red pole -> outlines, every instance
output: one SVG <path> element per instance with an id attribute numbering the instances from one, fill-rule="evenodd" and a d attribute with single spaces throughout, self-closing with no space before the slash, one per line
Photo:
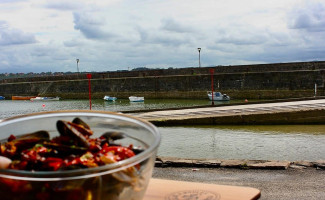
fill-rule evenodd
<path id="1" fill-rule="evenodd" d="M 91 74 L 87 74 L 89 89 L 89 101 L 90 111 L 91 109 L 91 104 L 92 106 L 91 101 L 91 83 L 90 78 L 91 80 L 92 76 Z"/>
<path id="2" fill-rule="evenodd" d="M 213 85 L 214 87 L 213 80 L 214 69 L 211 68 L 210 70 L 211 78 L 211 83 L 212 97 L 212 105 L 214 105 L 214 89 Z"/>

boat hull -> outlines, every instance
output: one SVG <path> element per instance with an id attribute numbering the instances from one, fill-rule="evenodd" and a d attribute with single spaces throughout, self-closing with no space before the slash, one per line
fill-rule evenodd
<path id="1" fill-rule="evenodd" d="M 12 96 L 12 100 L 30 100 L 32 98 L 36 98 L 36 96 Z"/>
<path id="2" fill-rule="evenodd" d="M 108 96 L 104 96 L 104 98 L 103 99 L 107 101 L 114 101 L 118 99 L 115 97 Z"/>
<path id="3" fill-rule="evenodd" d="M 142 97 L 130 96 L 129 99 L 131 102 L 144 102 L 144 97 Z"/>
<path id="4" fill-rule="evenodd" d="M 32 98 L 29 100 L 34 101 L 56 101 L 60 100 L 60 97 L 34 97 L 36 98 Z"/>
<path id="5" fill-rule="evenodd" d="M 220 92 L 213 92 L 213 97 L 212 98 L 212 93 L 210 92 L 207 93 L 207 94 L 210 101 L 229 101 L 230 99 L 230 97 L 229 96 L 225 94 L 221 94 Z"/>

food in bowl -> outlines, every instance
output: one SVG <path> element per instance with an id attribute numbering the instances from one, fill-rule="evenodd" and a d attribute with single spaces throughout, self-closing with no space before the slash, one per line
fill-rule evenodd
<path id="1" fill-rule="evenodd" d="M 114 143 L 115 140 L 123 138 L 124 134 L 120 132 L 106 132 L 97 138 L 92 138 L 93 132 L 89 126 L 79 118 L 75 118 L 72 122 L 68 121 L 58 120 L 56 124 L 59 135 L 51 139 L 50 134 L 46 131 L 40 130 L 33 133 L 18 136 L 10 135 L 6 142 L 0 145 L 0 157 L 3 161 L 3 168 L 20 170 L 41 171 L 48 171 L 67 170 L 85 168 L 96 167 L 117 162 L 132 157 L 136 155 L 131 144 L 127 147 Z M 141 149 L 137 149 L 137 152 L 141 152 Z"/>
<path id="2" fill-rule="evenodd" d="M 152 172 L 156 149 L 143 158 L 151 145 L 146 142 L 140 141 L 145 135 L 138 138 L 130 133 L 122 131 L 121 127 L 125 126 L 127 130 L 137 129 L 136 132 L 140 132 L 144 125 L 134 124 L 134 119 L 124 121 L 126 116 L 120 115 L 115 119 L 116 115 L 95 112 L 81 113 L 75 113 L 63 112 L 65 119 L 59 119 L 60 115 L 55 113 L 39 114 L 53 122 L 56 118 L 55 124 L 57 132 L 53 137 L 53 130 L 49 131 L 41 129 L 31 133 L 17 134 L 10 134 L 6 139 L 1 141 L 0 158 L 0 199 L 79 199 L 142 199 Z M 28 120 L 42 120 L 37 115 L 27 117 Z M 95 126 L 95 130 L 86 122 L 87 118 Z M 104 131 L 106 127 L 110 127 L 108 131 Z M 143 130 L 148 133 L 153 131 Z M 113 119 L 107 120 L 107 116 Z M 72 120 L 65 120 L 72 117 Z M 0 132 L 2 127 L 0 122 Z"/>

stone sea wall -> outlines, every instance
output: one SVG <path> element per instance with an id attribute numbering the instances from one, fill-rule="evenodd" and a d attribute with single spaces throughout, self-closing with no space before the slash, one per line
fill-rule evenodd
<path id="1" fill-rule="evenodd" d="M 211 90 L 211 81 L 213 76 L 214 90 L 228 94 L 233 99 L 275 99 L 305 97 L 310 97 L 315 95 L 315 83 L 316 87 L 317 96 L 325 96 L 324 83 L 325 85 L 325 62 L 306 62 L 302 63 L 286 63 L 257 65 L 225 66 L 156 70 L 116 72 L 98 73 L 92 73 L 91 85 L 92 99 L 101 98 L 105 95 L 115 96 L 119 98 L 126 98 L 132 95 L 140 95 L 146 98 L 186 98 L 207 99 L 206 91 Z M 76 74 L 67 76 L 55 76 L 27 78 L 24 79 L 4 80 L 0 84 L 0 95 L 4 96 L 8 99 L 15 95 L 59 96 L 66 99 L 88 99 L 88 82 L 86 74 Z M 214 69 L 214 73 L 210 75 L 210 69 Z"/>

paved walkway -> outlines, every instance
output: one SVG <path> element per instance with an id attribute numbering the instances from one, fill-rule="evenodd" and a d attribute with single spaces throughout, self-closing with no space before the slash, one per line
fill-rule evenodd
<path id="1" fill-rule="evenodd" d="M 268 122 L 276 124 L 282 121 L 290 123 L 293 119 L 295 123 L 303 122 L 308 123 L 325 123 L 325 99 L 320 99 L 316 100 L 294 101 L 287 102 L 267 103 L 263 103 L 226 106 L 212 106 L 200 108 L 177 109 L 173 110 L 152 111 L 137 113 L 129 113 L 132 115 L 142 118 L 159 125 L 167 125 L 168 123 L 177 124 L 186 123 L 184 124 L 197 123 L 206 124 L 224 123 L 228 120 L 233 120 L 233 123 L 258 123 L 258 121 L 266 123 Z M 250 120 L 244 120 L 245 118 Z"/>
<path id="2" fill-rule="evenodd" d="M 160 168 L 154 167 L 153 177 L 156 178 L 172 180 L 189 181 L 225 185 L 229 185 L 249 187 L 253 187 L 259 189 L 261 192 L 261 196 L 260 200 L 308 200 L 316 200 L 325 199 L 324 181 L 325 179 L 325 170 L 318 170 L 314 168 L 299 169 L 277 170 L 248 170 L 228 168 L 198 168 L 200 169 L 183 167 L 172 167 Z"/>

